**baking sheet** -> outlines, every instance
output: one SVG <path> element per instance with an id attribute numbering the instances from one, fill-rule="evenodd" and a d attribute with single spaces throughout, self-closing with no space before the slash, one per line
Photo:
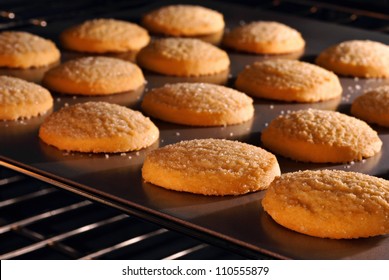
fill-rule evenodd
<path id="1" fill-rule="evenodd" d="M 343 78 L 340 79 L 344 90 L 342 98 L 324 102 L 309 104 L 285 103 L 259 99 L 255 99 L 255 117 L 245 124 L 224 127 L 200 128 L 179 125 L 153 120 L 161 131 L 159 142 L 147 149 L 136 152 L 117 154 L 87 154 L 62 152 L 41 142 L 37 135 L 40 124 L 46 116 L 15 122 L 0 122 L 0 164 L 23 172 L 85 196 L 119 208 L 127 212 L 219 245 L 230 248 L 250 257 L 259 257 L 266 254 L 272 257 L 286 259 L 389 259 L 389 236 L 383 236 L 353 240 L 333 240 L 311 237 L 291 231 L 275 223 L 262 209 L 261 202 L 264 191 L 236 197 L 208 197 L 165 190 L 143 182 L 140 171 L 144 158 L 149 151 L 158 147 L 184 140 L 198 138 L 221 138 L 238 140 L 261 147 L 260 134 L 262 130 L 270 121 L 281 113 L 306 108 L 314 108 L 339 111 L 348 114 L 351 102 L 366 89 L 383 84 L 389 84 L 389 80 Z M 330 45 L 346 40 L 355 39 L 369 39 L 389 44 L 389 36 L 381 34 L 271 12 L 237 5 L 206 1 L 196 1 L 195 3 L 213 8 L 223 13 L 229 28 L 254 20 L 273 20 L 282 22 L 299 30 L 307 42 L 307 47 L 300 59 L 311 63 L 319 52 Z M 277 156 L 282 172 L 286 172 L 307 169 L 318 169 L 327 168 L 361 172 L 389 179 L 389 129 L 374 126 L 384 144 L 381 153 L 371 158 L 352 164 L 315 164 L 301 163 Z M 229 51 L 231 66 L 230 72 L 202 78 L 181 78 L 164 76 L 145 71 L 147 83 L 144 90 L 160 86 L 168 82 L 195 81 L 222 83 L 232 86 L 237 75 L 245 66 L 265 57 Z M 138 109 L 143 90 L 104 97 L 80 97 L 62 95 L 53 93 L 55 104 L 54 111 L 66 105 L 93 100 L 100 100 L 119 104 Z M 57 40 L 58 33 L 66 27 L 77 23 L 73 20 L 50 23 L 44 28 L 28 28 L 24 30 Z M 108 14 L 104 16 L 138 21 L 141 14 L 156 7 L 156 4 Z M 40 71 L 32 70 L 9 71 L 1 68 L 1 74 L 8 73 L 17 76 L 23 74 L 23 78 L 39 81 Z M 72 55 L 68 53 L 64 53 L 64 59 Z"/>

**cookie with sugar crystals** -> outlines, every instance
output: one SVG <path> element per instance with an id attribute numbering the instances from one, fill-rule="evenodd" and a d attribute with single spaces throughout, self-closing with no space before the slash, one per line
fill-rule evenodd
<path id="1" fill-rule="evenodd" d="M 223 31 L 225 25 L 222 13 L 220 13 L 211 9 L 194 5 L 172 5 L 159 8 L 148 13 L 143 17 L 142 22 L 145 27 L 152 32 L 172 36 L 181 36 L 183 37 L 207 35 Z"/>
<path id="2" fill-rule="evenodd" d="M 298 232 L 316 237 L 338 239 L 347 239 L 389 234 L 389 181 L 379 178 L 360 173 L 335 170 L 319 170 L 313 171 L 309 170 L 283 174 L 271 183 L 262 201 L 263 208 L 276 222 L 285 227 Z"/>
<path id="3" fill-rule="evenodd" d="M 389 78 L 389 46 L 379 42 L 364 40 L 352 40 L 350 41 L 346 41 L 328 48 L 321 52 L 316 59 L 316 63 L 321 66 L 338 74 L 357 77 L 368 78 Z"/>
<path id="4" fill-rule="evenodd" d="M 300 33 L 296 30 L 282 23 L 271 21 L 255 21 L 235 28 L 225 34 L 222 42 L 224 46 L 241 51 L 259 54 L 283 54 L 301 51 L 305 48 L 305 42 Z"/>
<path id="5" fill-rule="evenodd" d="M 120 93 L 137 89 L 144 85 L 145 81 L 142 71 L 138 66 L 130 62 L 114 58 L 100 56 L 98 57 L 85 57 L 71 60 L 51 69 L 45 73 L 42 83 L 48 88 L 59 93 L 85 95 L 103 95 Z"/>
<path id="6" fill-rule="evenodd" d="M 143 110 L 148 114 L 159 119 L 170 122 L 181 124 L 199 126 L 214 126 L 238 124 L 246 121 L 252 118 L 254 113 L 253 100 L 245 94 L 233 89 L 217 85 L 202 83 L 178 83 L 174 84 L 167 84 L 162 87 L 153 89 L 145 94 L 142 104 Z"/>
<path id="7" fill-rule="evenodd" d="M 39 130 L 39 136 L 45 143 L 53 146 L 61 150 L 82 152 L 105 153 L 111 153 L 124 152 L 138 150 L 145 148 L 153 144 L 159 138 L 159 130 L 150 120 L 137 111 L 121 106 L 104 102 L 88 102 L 84 103 L 80 103 L 68 107 L 64 107 L 51 115 L 44 121 Z"/>
<path id="8" fill-rule="evenodd" d="M 355 116 L 365 121 L 370 123 L 374 123 L 378 124 L 382 126 L 389 127 L 389 85 L 385 85 L 374 89 L 369 90 L 362 95 L 356 98 L 353 102 L 351 108 L 351 113 Z"/>
<path id="9" fill-rule="evenodd" d="M 365 122 L 338 112 L 309 109 L 296 111 L 285 115 L 281 115 L 271 121 L 267 128 L 262 131 L 261 139 L 265 147 L 274 152 L 286 157 L 299 161 L 321 163 L 329 162 L 336 163 L 341 163 L 359 160 L 373 156 L 380 152 L 382 146 L 382 142 L 375 131 Z"/>
<path id="10" fill-rule="evenodd" d="M 230 63 L 229 57 L 226 52 L 210 44 L 197 39 L 185 38 L 166 38 L 152 41 L 149 45 L 141 50 L 137 56 L 137 60 L 140 66 L 149 70 L 162 74 L 167 75 L 188 77 L 191 76 L 199 76 L 215 74 L 228 70 Z"/>
<path id="11" fill-rule="evenodd" d="M 294 60 L 278 59 L 269 59 L 253 63 L 253 64 L 246 67 L 238 76 L 235 83 L 236 88 L 252 96 L 269 99 L 284 101 L 307 102 L 315 102 L 327 100 L 340 97 L 342 91 L 342 87 L 338 78 L 335 74 L 321 67 L 308 63 Z"/>
<path id="12" fill-rule="evenodd" d="M 60 60 L 60 52 L 52 41 L 27 32 L 11 31 L 5 31 L 0 33 L 0 67 L 16 68 L 20 68 L 24 69 L 27 68 L 47 66 Z"/>
<path id="13" fill-rule="evenodd" d="M 149 43 L 150 37 L 147 30 L 134 23 L 113 19 L 100 19 L 88 20 L 78 25 L 68 28 L 61 33 L 60 38 L 62 46 L 67 49 L 80 52 L 103 53 L 107 53 L 111 52 L 115 53 L 119 52 L 138 51 Z"/>
<path id="14" fill-rule="evenodd" d="M 22 118 L 26 118 L 26 119 L 43 114 L 50 110 L 53 106 L 53 99 L 49 91 L 42 87 L 34 83 L 28 82 L 21 79 L 7 76 L 0 76 L 0 120 L 16 120 Z"/>
<path id="15" fill-rule="evenodd" d="M 266 189 L 270 183 L 275 177 L 280 175 L 280 169 L 276 157 L 272 154 L 258 147 L 236 141 L 217 139 L 202 139 L 196 140 L 184 141 L 151 151 L 146 158 L 142 170 L 142 175 L 144 180 L 153 184 L 167 189 L 206 195 L 215 195 L 219 196 L 228 195 L 238 195 L 260 190 Z"/>

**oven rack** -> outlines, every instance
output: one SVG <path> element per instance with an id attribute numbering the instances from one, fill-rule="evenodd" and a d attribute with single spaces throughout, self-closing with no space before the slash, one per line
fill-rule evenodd
<path id="1" fill-rule="evenodd" d="M 126 214 L 120 211 L 83 198 L 38 180 L 0 166 L 0 259 L 144 259 L 244 259 L 242 256 L 161 227 Z"/>

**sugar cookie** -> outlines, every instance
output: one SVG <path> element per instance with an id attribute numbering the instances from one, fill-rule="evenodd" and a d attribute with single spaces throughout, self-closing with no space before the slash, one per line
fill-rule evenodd
<path id="1" fill-rule="evenodd" d="M 354 161 L 373 156 L 381 151 L 382 142 L 375 131 L 363 121 L 357 119 L 337 112 L 310 109 L 292 112 L 285 115 L 281 115 L 274 119 L 262 133 L 261 139 L 265 147 L 286 157 L 301 161 L 321 163 L 326 162 L 340 163 Z"/>
<path id="2" fill-rule="evenodd" d="M 216 11 L 204 7 L 192 5 L 172 5 L 168 6 L 165 6 L 150 12 L 143 17 L 142 22 L 145 27 L 152 32 L 172 36 L 195 36 L 208 35 L 213 33 L 217 33 L 223 30 L 225 25 L 223 15 Z"/>
<path id="3" fill-rule="evenodd" d="M 371 123 L 375 123 L 384 126 L 389 127 L 389 85 L 385 85 L 387 86 L 382 86 L 375 89 L 370 90 L 364 94 L 356 98 L 353 102 L 351 108 L 351 113 L 355 116 L 367 122 Z"/>
<path id="4" fill-rule="evenodd" d="M 45 113 L 53 107 L 53 99 L 49 91 L 39 85 L 22 80 L 18 78 L 4 76 L 0 76 L 0 120 L 15 120 L 21 118 L 31 118 Z"/>
<path id="5" fill-rule="evenodd" d="M 389 46 L 381 43 L 367 40 L 354 40 L 343 42 L 337 45 L 332 46 L 326 49 L 317 57 L 316 62 L 317 64 L 338 74 L 350 76 L 369 78 L 389 78 Z"/>
<path id="6" fill-rule="evenodd" d="M 39 129 L 39 136 L 44 142 L 61 150 L 71 151 L 101 153 L 101 152 L 110 153 L 124 152 L 142 149 L 151 145 L 159 138 L 159 130 L 151 121 L 140 113 L 119 105 L 102 102 L 87 102 L 85 103 L 79 103 L 68 107 L 64 107 L 60 110 L 55 112 L 46 119 Z"/>
<path id="7" fill-rule="evenodd" d="M 145 82 L 144 77 L 140 68 L 133 63 L 114 58 L 104 57 L 85 57 L 68 61 L 46 72 L 42 82 L 45 86 L 54 91 L 68 94 L 91 95 L 103 95 L 119 93 L 139 89 Z"/>
<path id="8" fill-rule="evenodd" d="M 260 54 L 282 54 L 296 52 L 303 50 L 305 46 L 305 42 L 300 33 L 294 29 L 281 23 L 270 21 L 258 21 L 237 27 L 226 33 L 222 41 L 224 46 L 241 51 Z"/>
<path id="9" fill-rule="evenodd" d="M 153 89 L 145 94 L 142 104 L 142 108 L 147 114 L 165 121 L 182 124 L 200 126 L 213 126 L 237 124 L 248 120 L 252 118 L 254 113 L 253 100 L 245 94 L 230 88 L 217 85 L 202 83 L 178 83 L 176 84 L 167 84 L 162 87 Z"/>
<path id="10" fill-rule="evenodd" d="M 94 19 L 92 20 L 88 20 L 76 26 L 70 27 L 61 33 L 60 38 L 62 46 L 68 49 L 80 52 L 85 52 L 100 53 L 138 51 L 149 43 L 150 37 L 145 29 L 136 24 L 120 20 L 112 19 Z"/>
<path id="11" fill-rule="evenodd" d="M 262 202 L 263 208 L 275 221 L 285 227 L 301 233 L 322 238 L 343 239 L 366 237 L 387 234 L 389 233 L 389 181 L 360 173 L 331 170 L 319 170 L 315 171 L 302 171 L 284 174 L 273 181 L 266 192 Z"/>
<path id="12" fill-rule="evenodd" d="M 23 68 L 39 67 L 48 65 L 58 61 L 60 57 L 60 52 L 52 41 L 43 38 L 26 32 L 12 31 L 0 32 L 0 67 L 19 68 Z"/>
<path id="13" fill-rule="evenodd" d="M 342 88 L 338 77 L 333 73 L 315 65 L 294 60 L 278 59 L 270 59 L 253 63 L 245 68 L 238 76 L 235 84 L 236 88 L 252 96 L 283 101 L 310 102 L 315 102 L 332 99 L 340 96 L 342 92 Z"/>
<path id="14" fill-rule="evenodd" d="M 152 42 L 146 47 L 141 50 L 138 55 L 137 60 L 140 66 L 152 71 L 167 75 L 180 76 L 198 76 L 215 74 L 227 70 L 229 66 L 230 62 L 229 58 L 226 52 L 210 44 L 197 39 L 183 38 L 167 38 L 165 39 L 159 39 Z"/>
<path id="15" fill-rule="evenodd" d="M 206 195 L 237 195 L 260 190 L 266 189 L 275 176 L 280 176 L 280 169 L 276 157 L 270 153 L 258 147 L 235 141 L 216 139 L 202 139 L 198 140 L 184 141 L 174 144 L 152 151 L 146 158 L 142 170 L 142 175 L 145 181 L 167 189 Z"/>

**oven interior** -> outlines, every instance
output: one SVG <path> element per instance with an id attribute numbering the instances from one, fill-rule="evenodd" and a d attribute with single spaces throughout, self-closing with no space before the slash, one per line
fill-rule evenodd
<path id="1" fill-rule="evenodd" d="M 285 258 L 281 255 L 270 254 L 266 251 L 254 251 L 225 241 L 219 242 L 217 238 L 207 235 L 202 235 L 190 230 L 184 230 L 171 224 L 160 223 L 160 219 L 153 219 L 148 216 L 127 213 L 117 206 L 79 192 L 70 191 L 50 182 L 52 178 L 42 179 L 42 174 L 36 177 L 34 171 L 0 154 L 0 259 L 245 259 L 249 258 L 262 259 Z M 151 7 L 163 5 L 157 1 L 133 1 L 119 0 L 115 1 L 97 0 L 71 1 L 51 1 L 3 0 L 0 6 L 0 30 L 26 30 L 56 40 L 55 33 L 72 20 L 80 21 L 91 18 L 120 15 L 130 21 L 139 22 L 140 15 Z M 239 4 L 253 10 L 291 15 L 316 21 L 323 21 L 385 34 L 389 34 L 389 12 L 389 2 L 384 0 L 371 2 L 365 1 L 304 1 L 294 0 L 288 1 L 274 0 L 272 1 L 223 1 L 220 5 L 226 6 Z M 388 172 L 382 172 L 379 176 L 389 179 Z"/>

